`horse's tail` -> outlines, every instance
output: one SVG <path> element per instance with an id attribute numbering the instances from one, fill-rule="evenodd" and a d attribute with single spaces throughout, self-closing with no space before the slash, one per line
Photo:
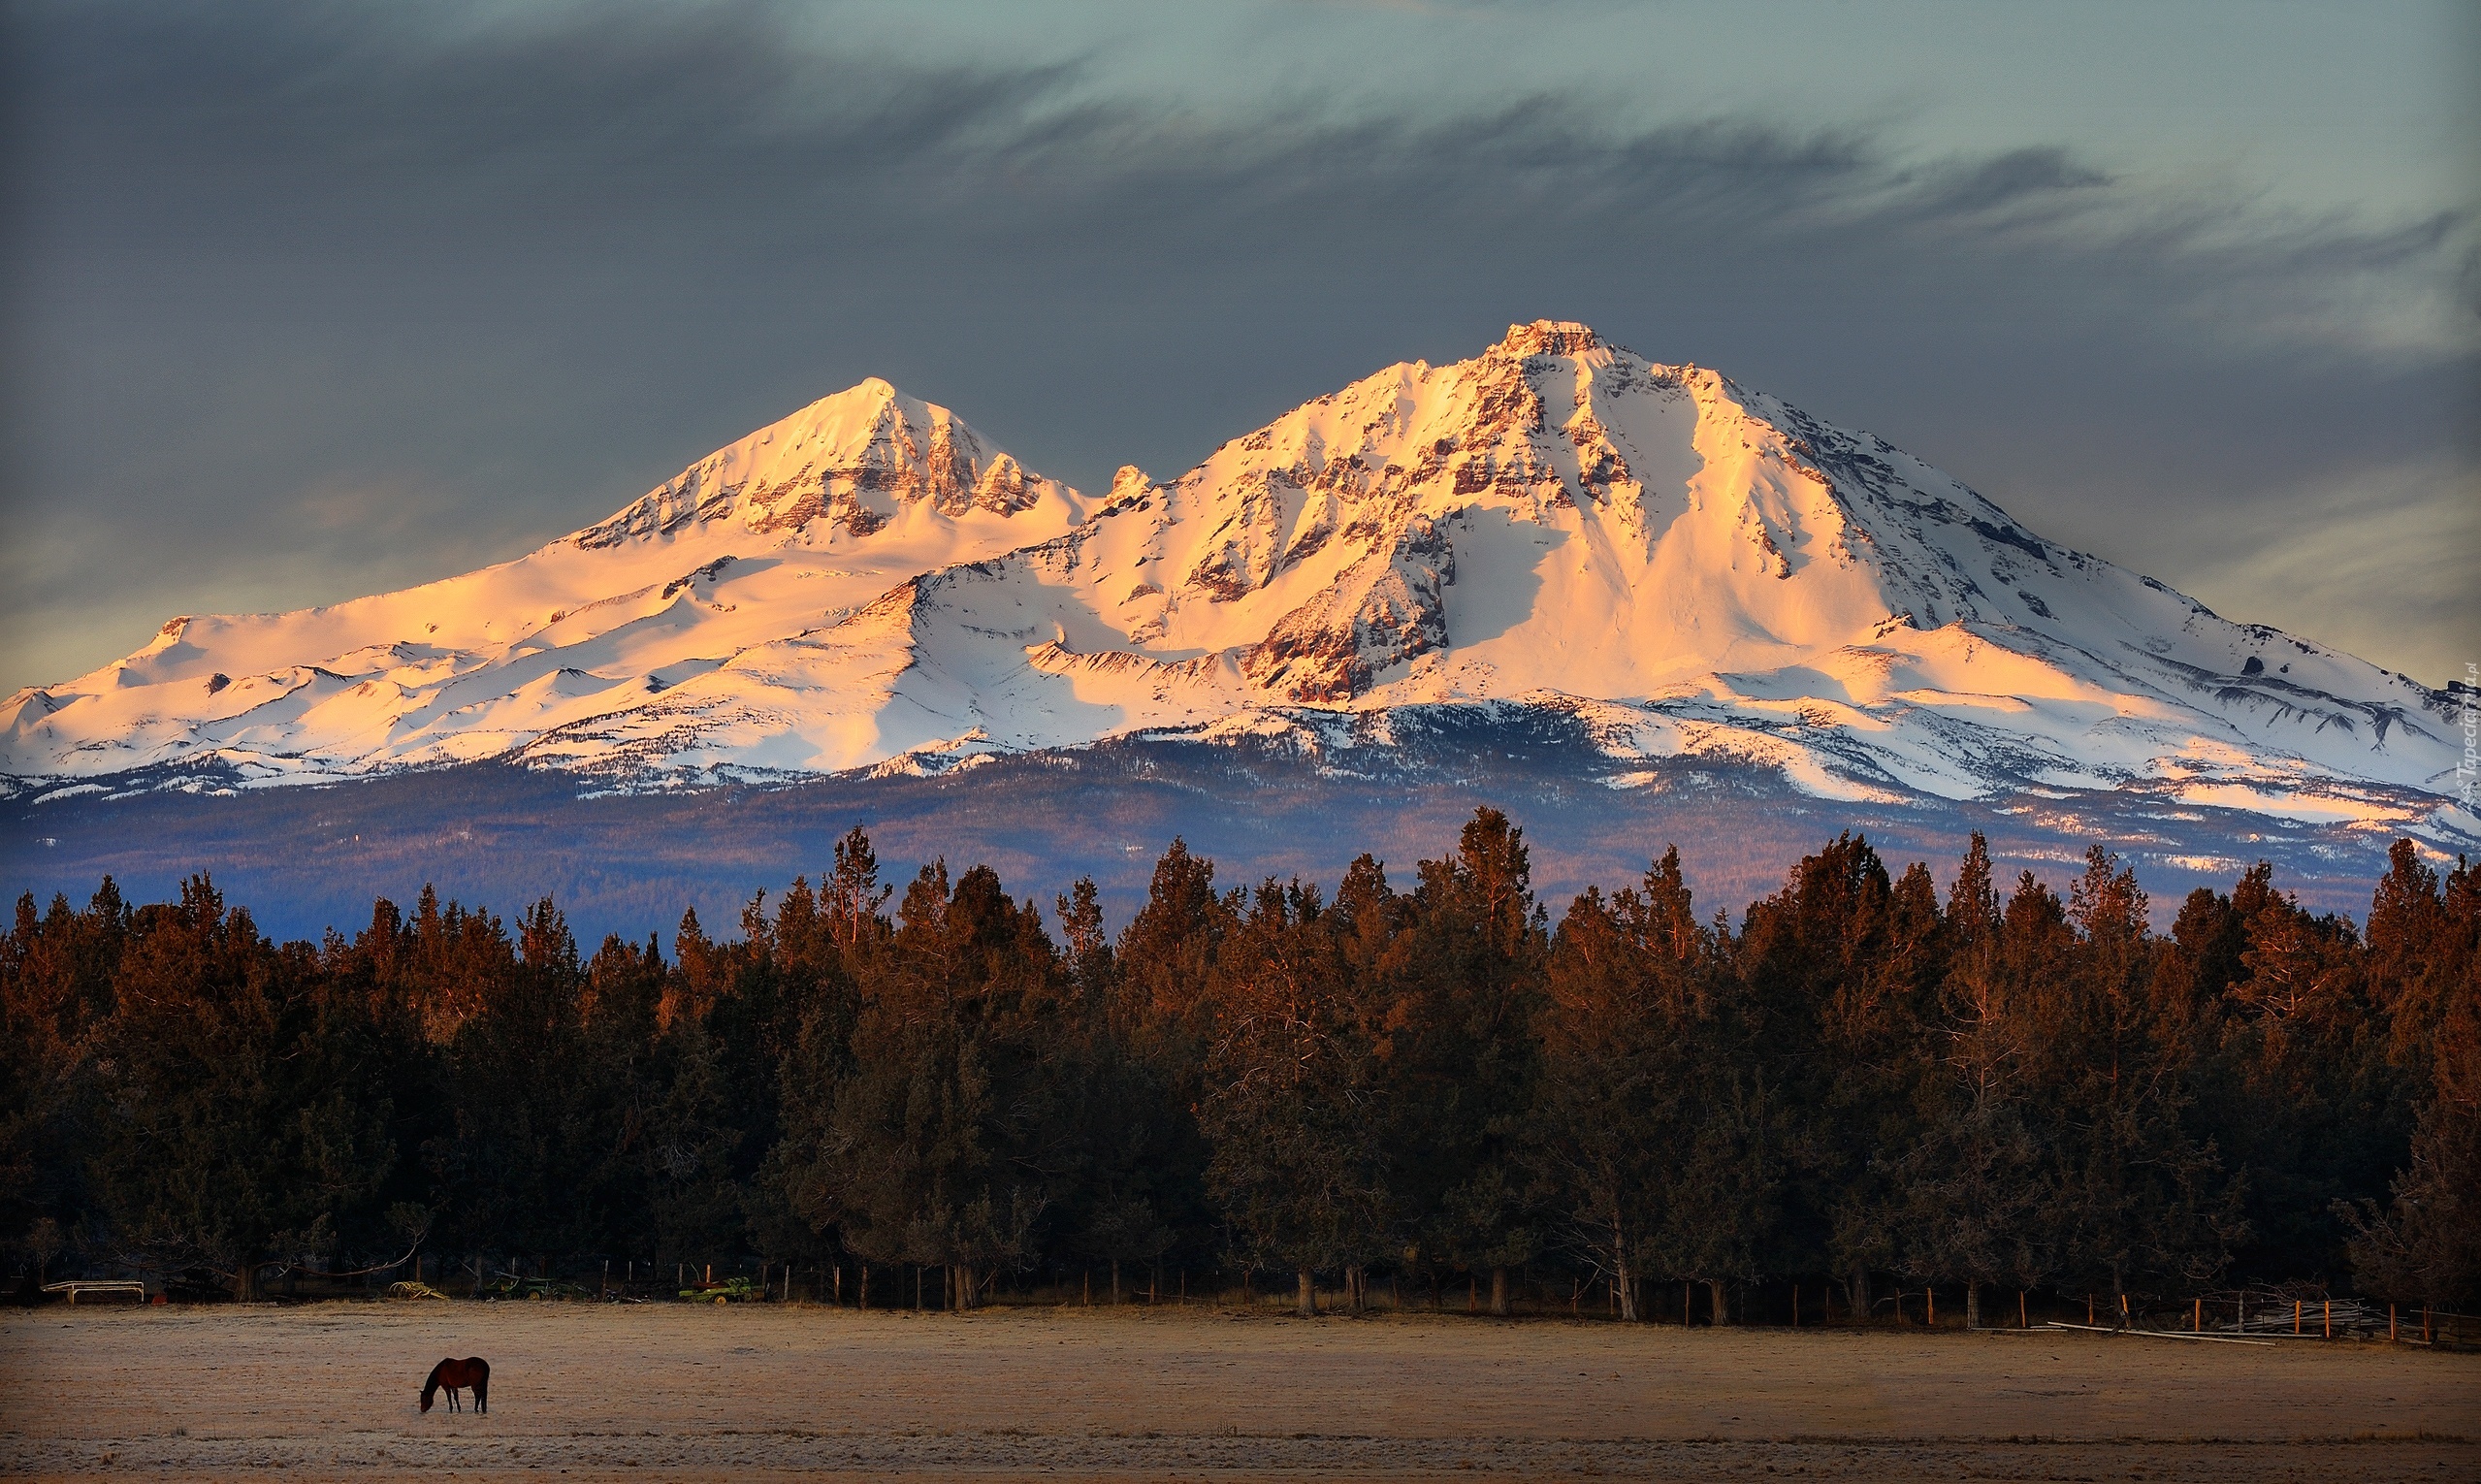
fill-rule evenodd
<path id="1" fill-rule="evenodd" d="M 488 1362 L 478 1357 L 472 1357 L 467 1359 L 476 1413 L 488 1411 L 487 1402 L 490 1371 Z"/>

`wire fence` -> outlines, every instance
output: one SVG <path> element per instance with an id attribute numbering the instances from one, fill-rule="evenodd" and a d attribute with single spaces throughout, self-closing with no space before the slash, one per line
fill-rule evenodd
<path id="1" fill-rule="evenodd" d="M 2320 1287 L 2295 1284 L 2226 1291 L 2193 1298 L 2184 1309 L 2152 1309 L 2131 1317 L 2132 1326 L 2153 1332 L 2274 1339 L 2380 1339 L 2420 1344 L 2462 1345 L 2481 1340 L 2481 1317 L 2429 1306 L 2408 1305 L 2357 1296 L 2336 1296 Z"/>

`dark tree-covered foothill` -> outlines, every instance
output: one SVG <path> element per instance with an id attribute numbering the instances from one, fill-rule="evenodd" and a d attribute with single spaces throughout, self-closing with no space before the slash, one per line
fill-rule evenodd
<path id="1" fill-rule="evenodd" d="M 1174 841 L 1132 921 L 1112 935 L 1091 881 L 1037 906 L 985 867 L 935 862 L 891 882 L 859 828 L 835 843 L 821 879 L 756 895 L 725 934 L 686 913 L 671 936 L 580 948 L 548 899 L 508 920 L 430 893 L 318 943 L 272 943 L 202 876 L 170 902 L 134 906 L 107 879 L 84 907 L 21 899 L 0 951 L 0 1233 L 24 1282 L 112 1271 L 242 1299 L 347 1277 L 420 1278 L 454 1296 L 614 1272 L 668 1287 L 715 1270 L 800 1275 L 802 1293 L 852 1304 L 966 1308 L 1029 1291 L 1112 1303 L 1186 1289 L 1277 1291 L 1302 1311 L 1386 1304 L 1708 1323 L 1899 1317 L 2017 1321 L 2037 1296 L 2113 1317 L 2267 1287 L 2445 1308 L 2481 1295 L 2481 874 L 2398 843 L 2365 922 L 2304 911 L 2262 865 L 2157 915 L 2129 866 L 2098 847 L 2069 881 L 2000 880 L 1980 838 L 1948 872 L 1889 866 L 1863 838 L 1836 838 L 1739 917 L 1700 916 L 1672 849 L 1635 880 L 1549 909 L 1534 896 L 1524 831 L 1490 809 L 1400 878 L 1366 855 L 1337 883 L 1218 883 L 1213 864 Z"/>

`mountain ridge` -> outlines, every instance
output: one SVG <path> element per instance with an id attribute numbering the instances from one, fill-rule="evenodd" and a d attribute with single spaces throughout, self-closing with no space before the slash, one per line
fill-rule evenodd
<path id="1" fill-rule="evenodd" d="M 146 649 L 73 682 L 19 691 L 0 711 L 0 769 L 29 789 L 212 761 L 251 784 L 305 782 L 501 757 L 631 789 L 969 766 L 986 756 L 1082 746 L 1110 737 L 1334 732 L 1322 718 L 1435 705 L 1541 705 L 1578 714 L 1612 757 L 1717 757 L 1773 767 L 1818 797 L 1986 797 L 2040 788 L 2145 788 L 2174 804 L 2214 804 L 2463 839 L 2476 824 L 2445 792 L 2456 759 L 2448 695 L 2302 638 L 2223 620 L 2159 582 L 2042 538 L 1984 497 L 1883 439 L 1835 427 L 1708 369 L 1645 361 L 1575 322 L 1532 321 L 1467 361 L 1393 365 L 1225 443 L 1170 482 L 1125 467 L 1099 500 L 1034 473 L 950 411 L 870 379 L 723 447 L 609 517 L 512 562 L 422 587 L 294 614 L 174 620 Z"/>

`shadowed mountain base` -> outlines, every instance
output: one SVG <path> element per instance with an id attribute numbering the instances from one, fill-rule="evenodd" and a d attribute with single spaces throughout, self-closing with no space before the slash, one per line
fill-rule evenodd
<path id="1" fill-rule="evenodd" d="M 182 876 L 209 871 L 231 900 L 252 904 L 263 930 L 286 938 L 367 922 L 374 894 L 409 903 L 427 882 L 446 896 L 506 912 L 551 894 L 584 940 L 669 929 L 693 904 L 706 921 L 731 923 L 750 895 L 823 870 L 833 839 L 859 823 L 887 861 L 986 862 L 1038 902 L 1090 873 L 1116 921 L 1136 908 L 1154 861 L 1176 834 L 1215 862 L 1223 885 L 1295 874 L 1331 886 L 1363 850 L 1408 877 L 1413 861 L 1444 849 L 1478 804 L 1502 809 L 1524 827 L 1541 898 L 1556 905 L 1586 886 L 1626 884 L 1673 842 L 1699 901 L 1734 910 L 1779 887 L 1790 864 L 1846 829 L 1864 832 L 1891 863 L 1924 859 L 1946 880 L 1973 829 L 1985 833 L 2003 883 L 2022 867 L 2060 885 L 2097 840 L 2123 854 L 2165 913 L 2195 886 L 2221 886 L 2261 857 L 2307 908 L 2365 914 L 2392 836 L 2170 802 L 2137 789 L 1970 802 L 1851 803 L 1800 794 L 1769 770 L 1692 761 L 1618 763 L 1553 718 L 1443 726 L 1389 748 L 1303 750 L 1283 741 L 1222 744 L 1132 740 L 1071 751 L 996 758 L 936 777 L 836 778 L 789 785 L 580 796 L 577 777 L 485 763 L 321 787 L 183 793 L 144 775 L 124 775 L 103 790 L 0 803 L 0 886 L 81 901 L 109 871 L 133 900 L 173 896 Z"/>

